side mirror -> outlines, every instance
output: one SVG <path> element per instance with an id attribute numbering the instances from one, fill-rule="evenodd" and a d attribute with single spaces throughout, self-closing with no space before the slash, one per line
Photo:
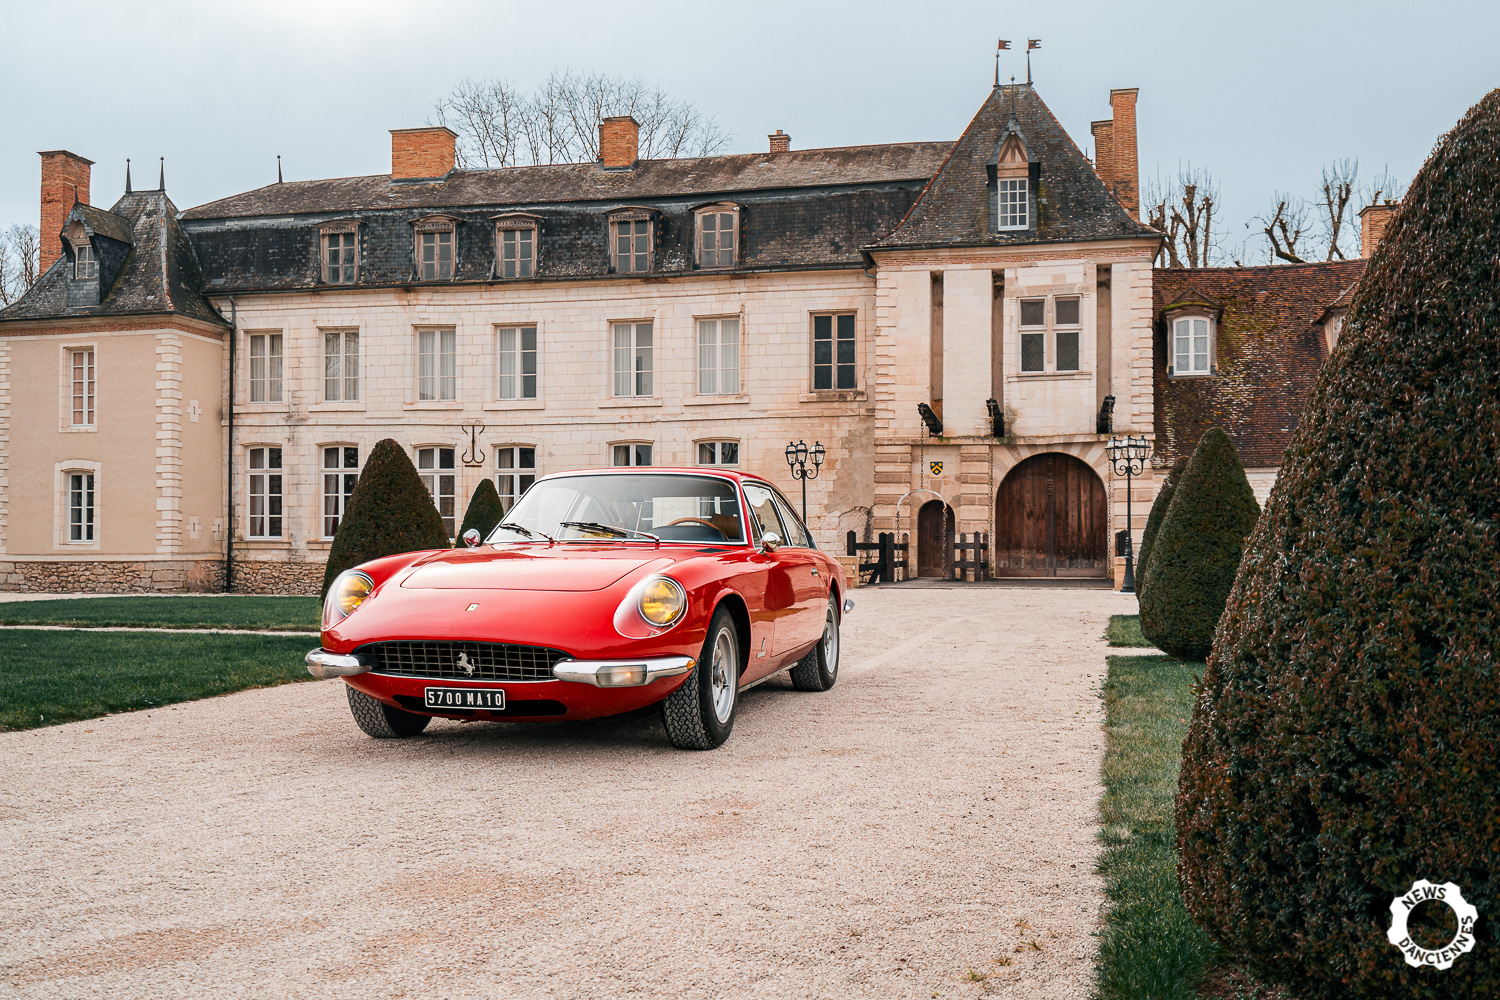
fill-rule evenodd
<path id="1" fill-rule="evenodd" d="M 762 536 L 760 551 L 767 553 L 773 553 L 781 547 L 782 543 L 781 539 L 776 533 L 767 531 Z"/>
<path id="2" fill-rule="evenodd" d="M 467 546 L 471 548 L 479 546 L 482 542 L 482 537 L 479 531 L 474 528 L 470 528 L 462 533 L 462 540 Z"/>

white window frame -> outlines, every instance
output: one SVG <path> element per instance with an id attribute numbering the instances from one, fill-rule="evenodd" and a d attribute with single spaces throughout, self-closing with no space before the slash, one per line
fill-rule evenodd
<path id="1" fill-rule="evenodd" d="M 496 377 L 495 396 L 497 400 L 517 401 L 539 399 L 539 324 L 527 324 L 499 325 L 495 326 L 496 344 Z M 531 348 L 525 347 L 529 335 Z"/>
<path id="2" fill-rule="evenodd" d="M 454 539 L 459 521 L 457 510 L 461 485 L 457 465 L 457 448 L 446 445 L 420 445 L 415 448 L 415 462 L 419 475 L 443 521 L 449 538 Z M 443 491 L 443 478 L 451 472 L 451 490 Z M 448 501 L 448 511 L 444 512 L 444 499 Z"/>
<path id="3" fill-rule="evenodd" d="M 93 280 L 98 278 L 98 261 L 94 254 L 91 244 L 87 243 L 76 243 L 74 247 L 75 260 L 74 265 L 75 269 L 74 280 Z"/>
<path id="4" fill-rule="evenodd" d="M 1191 313 L 1172 317 L 1169 342 L 1169 374 L 1175 377 L 1185 377 L 1209 375 L 1214 374 L 1214 363 L 1216 327 L 1213 317 L 1203 313 Z M 1198 331 L 1194 329 L 1194 324 L 1202 324 L 1202 351 L 1198 350 L 1198 344 L 1194 343 L 1199 337 Z M 1177 363 L 1186 356 L 1188 363 L 1186 369 Z M 1185 340 L 1187 350 L 1183 350 Z"/>
<path id="5" fill-rule="evenodd" d="M 458 380 L 456 327 L 434 327 L 417 327 L 414 338 L 416 386 L 416 398 L 419 403 L 456 401 Z"/>
<path id="6" fill-rule="evenodd" d="M 813 392 L 859 391 L 860 385 L 860 341 L 857 311 L 843 311 L 812 313 L 809 320 L 810 368 L 810 381 Z M 825 365 L 818 361 L 818 323 L 819 319 L 827 319 L 829 324 L 830 361 Z M 853 361 L 849 362 L 840 361 L 839 346 L 846 340 L 852 344 Z M 821 366 L 829 369 L 829 386 L 818 386 L 818 370 Z M 841 371 L 849 367 L 852 378 L 852 385 L 840 385 Z M 851 336 L 846 338 L 842 336 L 842 317 L 848 317 Z"/>
<path id="7" fill-rule="evenodd" d="M 417 281 L 451 281 L 457 274 L 457 255 L 456 222 L 452 219 L 438 218 L 414 222 L 414 264 Z M 445 260 L 443 251 L 447 251 Z"/>
<path id="8" fill-rule="evenodd" d="M 651 272 L 654 260 L 655 221 L 651 213 L 643 211 L 631 211 L 614 215 L 609 218 L 609 257 L 612 271 L 619 274 L 641 274 Z M 621 241 L 628 241 L 628 252 L 623 252 L 626 248 Z"/>
<path id="9" fill-rule="evenodd" d="M 651 467 L 655 462 L 654 441 L 619 441 L 608 444 L 610 467 Z M 619 461 L 622 456 L 626 461 Z"/>
<path id="10" fill-rule="evenodd" d="M 283 395 L 284 336 L 280 330 L 247 331 L 248 347 L 247 351 L 248 401 L 252 403 L 282 403 Z"/>
<path id="11" fill-rule="evenodd" d="M 610 323 L 611 337 L 611 349 L 612 395 L 617 398 L 651 398 L 654 394 L 656 352 L 653 320 L 635 321 L 618 321 Z"/>
<path id="12" fill-rule="evenodd" d="M 698 395 L 740 395 L 742 380 L 742 321 L 739 315 L 697 318 Z"/>
<path id="13" fill-rule="evenodd" d="M 496 488 L 502 502 L 503 510 L 507 514 L 513 509 L 514 505 L 540 475 L 536 458 L 537 446 L 529 444 L 508 444 L 495 448 L 495 476 Z"/>
<path id="14" fill-rule="evenodd" d="M 253 540 L 282 540 L 285 536 L 285 450 L 281 445 L 249 445 L 245 450 L 246 474 L 246 538 Z"/>
<path id="15" fill-rule="evenodd" d="M 495 221 L 495 277 L 505 280 L 527 280 L 537 276 L 539 226 L 536 219 L 528 216 L 499 219 Z M 514 252 L 507 256 L 513 246 Z"/>
<path id="16" fill-rule="evenodd" d="M 66 490 L 65 506 L 67 514 L 67 533 L 64 541 L 69 544 L 93 544 L 97 542 L 97 486 L 96 473 L 91 470 L 66 470 L 64 474 Z"/>
<path id="17" fill-rule="evenodd" d="M 360 365 L 359 332 L 357 328 L 322 329 L 324 369 L 324 402 L 358 402 L 360 398 Z"/>
<path id="18" fill-rule="evenodd" d="M 323 505 L 321 519 L 321 536 L 325 541 L 335 538 L 338 525 L 346 514 L 348 502 L 361 472 L 360 451 L 358 445 L 340 444 L 326 444 L 321 446 L 322 464 L 322 489 Z M 348 464 L 352 456 L 353 464 Z"/>
<path id="19" fill-rule="evenodd" d="M 319 233 L 319 245 L 322 282 L 328 284 L 353 284 L 358 281 L 360 264 L 358 225 L 323 226 Z M 333 246 L 335 239 L 340 243 L 338 247 Z M 346 236 L 348 245 L 344 245 Z"/>
<path id="20" fill-rule="evenodd" d="M 93 346 L 68 349 L 68 373 L 70 392 L 70 426 L 76 428 L 93 428 L 97 426 L 97 381 L 96 354 Z"/>
<path id="21" fill-rule="evenodd" d="M 741 464 L 741 442 L 737 439 L 713 439 L 694 442 L 696 465 L 704 467 L 737 469 Z M 731 449 L 730 457 L 726 458 L 725 448 Z"/>
<path id="22" fill-rule="evenodd" d="M 717 205 L 701 208 L 695 214 L 695 238 L 696 260 L 699 268 L 710 269 L 733 268 L 739 264 L 740 244 L 739 224 L 740 218 L 738 205 Z M 717 227 L 712 232 L 713 247 L 709 247 L 710 235 L 707 224 L 711 218 Z M 728 232 L 728 247 L 724 246 L 724 235 Z M 729 226 L 727 230 L 723 228 L 726 218 Z"/>
<path id="23" fill-rule="evenodd" d="M 54 549 L 97 551 L 100 547 L 101 529 L 101 513 L 99 506 L 102 490 L 102 467 L 100 462 L 81 459 L 69 459 L 54 464 Z M 77 540 L 72 539 L 73 516 L 72 489 L 74 475 L 92 478 L 92 532 L 83 531 L 84 537 Z"/>
<path id="24" fill-rule="evenodd" d="M 996 230 L 1001 231 L 1025 230 L 1030 228 L 1029 202 L 1029 177 L 1001 177 L 997 179 L 996 200 Z"/>

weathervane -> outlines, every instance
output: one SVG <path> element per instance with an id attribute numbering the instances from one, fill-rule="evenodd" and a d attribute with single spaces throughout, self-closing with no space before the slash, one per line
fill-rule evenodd
<path id="1" fill-rule="evenodd" d="M 1040 49 L 1041 39 L 1028 39 L 1027 44 L 1027 81 L 1028 85 L 1032 85 L 1032 80 L 1030 58 L 1030 52 L 1035 49 Z"/>

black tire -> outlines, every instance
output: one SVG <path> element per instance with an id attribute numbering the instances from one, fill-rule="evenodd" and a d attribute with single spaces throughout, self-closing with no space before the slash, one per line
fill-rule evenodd
<path id="1" fill-rule="evenodd" d="M 738 704 L 738 691 L 742 653 L 737 627 L 728 609 L 720 607 L 712 617 L 702 653 L 689 677 L 662 702 L 663 719 L 670 743 L 681 749 L 710 750 L 722 745 L 731 733 Z M 715 679 L 716 671 L 720 682 L 716 692 Z M 716 656 L 729 661 L 716 660 Z"/>
<path id="2" fill-rule="evenodd" d="M 839 612 L 836 596 L 831 596 L 826 612 L 824 634 L 817 644 L 790 670 L 790 677 L 795 689 L 803 691 L 827 691 L 833 687 L 837 679 L 841 642 Z"/>
<path id="3" fill-rule="evenodd" d="M 406 738 L 420 734 L 431 721 L 431 716 L 416 714 L 388 706 L 373 697 L 346 684 L 347 697 L 351 712 L 360 729 L 369 736 L 379 739 Z"/>

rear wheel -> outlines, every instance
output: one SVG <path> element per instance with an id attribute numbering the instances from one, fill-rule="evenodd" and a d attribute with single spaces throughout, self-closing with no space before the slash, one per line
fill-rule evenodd
<path id="1" fill-rule="evenodd" d="M 826 691 L 836 683 L 839 660 L 840 646 L 839 619 L 836 596 L 831 596 L 826 612 L 824 632 L 817 645 L 802 658 L 789 673 L 795 689 L 805 691 Z"/>
<path id="2" fill-rule="evenodd" d="M 404 738 L 420 734 L 432 720 L 430 716 L 416 714 L 388 706 L 373 697 L 346 684 L 346 691 L 351 712 L 360 729 L 368 735 L 377 739 Z"/>
<path id="3" fill-rule="evenodd" d="M 689 677 L 662 703 L 664 724 L 670 741 L 677 748 L 703 750 L 712 749 L 722 744 L 731 732 L 737 706 L 740 671 L 740 647 L 738 630 L 728 609 L 721 607 L 713 616 L 702 653 Z"/>

